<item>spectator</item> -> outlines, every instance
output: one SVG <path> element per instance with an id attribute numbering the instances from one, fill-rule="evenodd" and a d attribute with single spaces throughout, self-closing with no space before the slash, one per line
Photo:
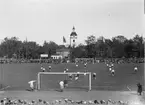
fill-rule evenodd
<path id="1" fill-rule="evenodd" d="M 139 82 L 137 85 L 138 89 L 137 91 L 139 94 L 140 96 L 142 93 L 142 86 Z"/>

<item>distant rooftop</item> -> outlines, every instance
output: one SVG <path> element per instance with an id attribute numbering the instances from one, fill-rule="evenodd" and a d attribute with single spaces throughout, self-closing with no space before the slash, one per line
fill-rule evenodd
<path id="1" fill-rule="evenodd" d="M 51 56 L 62 56 L 59 54 L 54 54 Z"/>
<path id="2" fill-rule="evenodd" d="M 56 49 L 56 52 L 59 52 L 70 51 L 70 49 L 64 48 L 60 49 Z"/>

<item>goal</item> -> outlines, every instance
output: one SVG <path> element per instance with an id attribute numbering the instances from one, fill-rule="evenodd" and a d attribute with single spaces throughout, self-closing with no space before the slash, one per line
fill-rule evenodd
<path id="1" fill-rule="evenodd" d="M 81 72 L 65 72 L 67 73 L 61 72 L 39 72 L 37 76 L 37 89 L 40 90 L 55 90 L 59 89 L 59 82 L 63 80 L 69 80 L 68 74 L 69 75 L 70 73 L 73 77 L 77 74 L 79 74 L 79 76 L 78 80 L 74 80 L 74 78 L 68 82 L 68 87 L 66 89 L 74 90 L 77 89 L 82 89 L 89 90 L 90 92 L 91 88 L 91 72 L 85 72 L 87 73 Z"/>

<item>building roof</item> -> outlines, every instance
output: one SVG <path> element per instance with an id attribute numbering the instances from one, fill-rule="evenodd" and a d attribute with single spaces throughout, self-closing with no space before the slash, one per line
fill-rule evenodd
<path id="1" fill-rule="evenodd" d="M 69 35 L 72 36 L 77 36 L 76 32 L 73 32 Z"/>
<path id="2" fill-rule="evenodd" d="M 71 50 L 69 49 L 64 48 L 60 49 L 56 49 L 56 52 L 62 52 L 66 51 L 69 52 Z"/>
<path id="3" fill-rule="evenodd" d="M 50 55 L 53 56 L 63 56 L 59 54 L 52 54 L 54 55 Z"/>

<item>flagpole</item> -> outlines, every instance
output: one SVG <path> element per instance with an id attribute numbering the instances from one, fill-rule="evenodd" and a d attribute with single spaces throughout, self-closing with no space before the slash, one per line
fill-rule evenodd
<path id="1" fill-rule="evenodd" d="M 64 44 L 64 35 L 63 37 L 63 46 Z"/>
<path id="2" fill-rule="evenodd" d="M 65 47 L 66 40 L 64 36 L 63 37 L 63 44 Z"/>

